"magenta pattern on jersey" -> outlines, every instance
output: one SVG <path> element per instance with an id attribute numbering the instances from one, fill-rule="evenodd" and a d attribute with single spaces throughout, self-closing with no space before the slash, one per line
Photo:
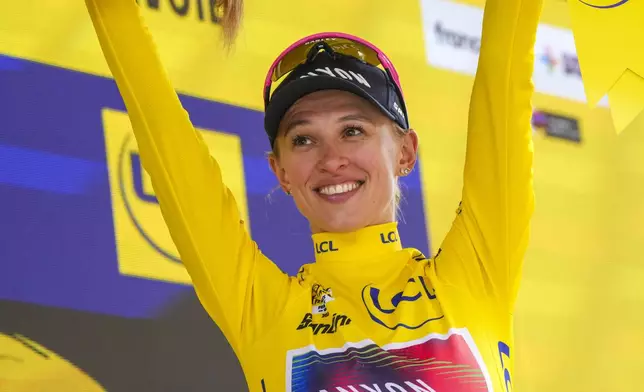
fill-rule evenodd
<path id="1" fill-rule="evenodd" d="M 403 348 L 394 348 L 386 350 L 374 344 L 367 345 L 363 347 L 349 347 L 342 352 L 323 354 L 312 351 L 293 357 L 292 366 L 291 392 L 373 392 L 396 391 L 426 392 L 449 391 L 455 392 L 484 391 L 487 387 L 484 373 L 463 336 L 454 334 L 446 338 L 436 338 Z"/>

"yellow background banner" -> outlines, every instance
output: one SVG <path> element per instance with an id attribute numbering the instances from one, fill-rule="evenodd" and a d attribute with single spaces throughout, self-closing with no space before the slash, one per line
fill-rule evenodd
<path id="1" fill-rule="evenodd" d="M 644 132 L 628 131 L 616 136 L 609 111 L 604 105 L 592 109 L 585 101 L 539 92 L 534 97 L 535 110 L 577 120 L 581 137 L 580 143 L 562 139 L 535 127 L 535 163 L 536 213 L 515 316 L 516 360 L 514 384 L 516 391 L 642 391 L 639 375 L 644 371 L 644 311 L 644 263 L 642 259 L 644 208 Z M 364 37 L 383 49 L 399 70 L 412 125 L 420 135 L 422 185 L 428 234 L 435 251 L 448 229 L 460 199 L 469 97 L 473 80 L 472 73 L 432 65 L 429 39 L 454 44 L 449 50 L 462 50 L 464 41 L 476 38 L 453 27 L 448 35 L 433 36 L 422 1 L 363 0 L 316 2 L 270 1 L 248 0 L 241 33 L 231 53 L 222 50 L 219 26 L 211 20 L 210 0 L 139 0 L 144 15 L 175 87 L 183 94 L 262 111 L 262 88 L 266 70 L 274 59 L 287 45 L 306 35 L 322 31 L 341 31 Z M 0 8 L 0 54 L 29 60 L 99 76 L 110 77 L 83 3 L 54 0 L 4 1 Z M 566 2 L 546 2 L 541 23 L 560 29 L 571 29 Z M 547 60 L 548 49 L 535 47 L 537 62 L 559 67 L 566 58 Z M 474 0 L 460 3 L 480 10 L 484 2 Z M 233 179 L 240 194 L 244 192 L 243 178 Z M 231 162 L 240 162 L 239 156 L 231 156 Z M 120 120 L 109 114 L 112 122 Z"/>

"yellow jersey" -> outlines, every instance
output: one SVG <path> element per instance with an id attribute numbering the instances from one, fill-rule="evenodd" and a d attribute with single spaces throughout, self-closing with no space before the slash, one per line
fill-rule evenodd
<path id="1" fill-rule="evenodd" d="M 287 276 L 262 253 L 246 231 L 233 196 L 222 181 L 221 171 L 188 117 L 166 75 L 134 0 L 85 0 L 106 59 L 126 105 L 144 165 L 150 175 L 165 220 L 202 305 L 228 339 L 240 361 L 250 391 L 331 392 L 368 392 L 407 391 L 420 392 L 509 391 L 512 387 L 513 340 L 512 314 L 529 234 L 529 223 L 533 210 L 531 115 L 533 49 L 541 6 L 541 0 L 487 0 L 479 64 L 471 99 L 463 193 L 453 224 L 436 255 L 430 259 L 417 250 L 402 248 L 395 222 L 364 228 L 352 233 L 314 233 L 315 263 L 305 264 L 296 276 Z"/>

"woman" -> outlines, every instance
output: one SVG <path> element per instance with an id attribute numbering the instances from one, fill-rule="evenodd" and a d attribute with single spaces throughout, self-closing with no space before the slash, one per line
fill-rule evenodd
<path id="1" fill-rule="evenodd" d="M 270 69 L 265 88 L 266 107 L 265 128 L 274 151 L 269 162 L 280 183 L 309 222 L 315 246 L 315 262 L 303 266 L 295 278 L 284 274 L 260 252 L 245 230 L 231 192 L 223 185 L 220 169 L 191 124 L 165 74 L 132 0 L 86 0 L 103 51 L 127 106 L 144 164 L 151 177 L 164 217 L 203 306 L 225 334 L 239 358 L 251 391 L 510 391 L 513 358 L 512 313 L 533 210 L 531 120 L 533 49 L 541 1 L 487 0 L 479 66 L 472 95 L 462 201 L 452 227 L 435 257 L 429 260 L 416 249 L 402 249 L 395 218 L 398 177 L 408 174 L 416 163 L 417 136 L 409 127 L 404 99 L 395 71 L 384 55 L 359 38 L 338 35 L 309 37 L 287 49 Z M 283 79 L 273 93 L 271 83 Z"/>

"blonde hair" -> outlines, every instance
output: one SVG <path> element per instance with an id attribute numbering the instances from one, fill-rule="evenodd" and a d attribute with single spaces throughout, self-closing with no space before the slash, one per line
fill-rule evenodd
<path id="1" fill-rule="evenodd" d="M 218 14 L 223 31 L 224 45 L 228 48 L 230 48 L 234 42 L 237 36 L 241 22 L 243 13 L 243 7 L 244 5 L 243 0 L 216 0 L 215 5 L 217 16 Z"/>

